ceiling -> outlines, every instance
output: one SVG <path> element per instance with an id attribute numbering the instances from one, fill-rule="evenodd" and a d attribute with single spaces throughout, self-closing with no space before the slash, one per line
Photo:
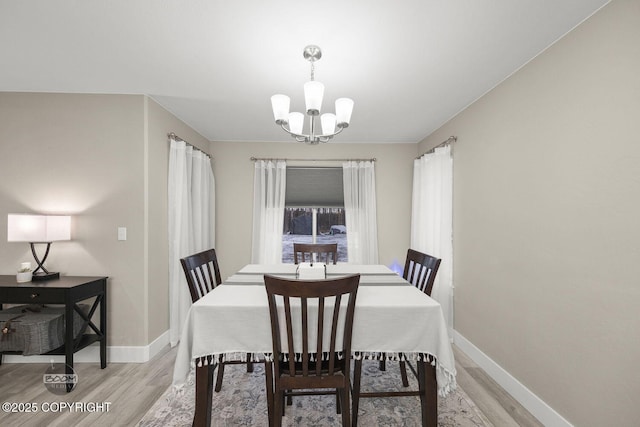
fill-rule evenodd
<path id="1" fill-rule="evenodd" d="M 333 102 L 338 97 L 351 97 L 355 102 L 351 126 L 331 142 L 419 142 L 608 2 L 604 0 L 363 0 L 350 1 L 231 0 L 0 0 L 0 91 L 146 94 L 211 141 L 293 141 L 274 123 L 269 97 L 277 92 L 290 95 L 292 110 L 303 111 L 303 84 L 309 80 L 310 65 L 301 55 L 306 44 L 321 46 L 324 55 L 315 65 L 315 79 L 325 84 L 324 112 L 334 111 Z"/>

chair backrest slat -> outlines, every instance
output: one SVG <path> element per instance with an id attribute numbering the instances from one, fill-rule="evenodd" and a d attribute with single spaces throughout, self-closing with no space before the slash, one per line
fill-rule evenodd
<path id="1" fill-rule="evenodd" d="M 408 250 L 403 275 L 403 277 L 423 292 L 430 296 L 441 261 L 441 259 L 410 249 Z"/>
<path id="2" fill-rule="evenodd" d="M 287 332 L 288 352 L 289 369 L 293 376 L 295 373 L 295 354 L 294 349 L 292 319 L 290 299 L 287 295 L 284 298 L 285 316 L 286 328 Z"/>
<path id="3" fill-rule="evenodd" d="M 301 318 L 302 326 L 301 330 L 302 334 L 302 353 L 301 357 L 302 361 L 302 369 L 303 375 L 307 376 L 310 373 L 308 372 L 310 356 L 309 354 L 308 335 L 309 322 L 308 315 L 308 311 L 307 298 L 302 297 L 300 303 L 301 301 Z"/>
<path id="4" fill-rule="evenodd" d="M 316 351 L 316 360 L 319 360 L 318 357 L 322 357 L 323 342 L 324 320 L 324 315 L 318 315 L 318 323 L 316 332 L 317 336 Z M 324 313 L 325 303 L 325 297 L 320 297 L 318 305 L 318 313 Z M 321 371 L 321 363 L 316 363 L 316 375 L 320 375 Z"/>
<path id="5" fill-rule="evenodd" d="M 330 353 L 334 354 L 336 350 L 336 339 L 337 335 L 338 319 L 340 311 L 341 295 L 337 294 L 335 298 L 332 320 L 332 324 L 330 348 Z M 329 362 L 329 373 L 333 374 L 335 366 L 334 367 L 335 358 L 332 357 Z"/>

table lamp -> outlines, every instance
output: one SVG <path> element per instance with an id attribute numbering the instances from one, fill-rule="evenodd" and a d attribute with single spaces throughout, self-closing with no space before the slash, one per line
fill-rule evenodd
<path id="1" fill-rule="evenodd" d="M 29 242 L 33 256 L 38 266 L 33 272 L 32 281 L 40 281 L 60 278 L 58 272 L 50 272 L 45 268 L 44 264 L 49 253 L 52 241 L 70 241 L 70 227 L 71 217 L 62 215 L 11 214 L 8 215 L 7 242 Z M 45 244 L 46 248 L 42 260 L 39 259 L 35 249 L 35 244 Z"/>

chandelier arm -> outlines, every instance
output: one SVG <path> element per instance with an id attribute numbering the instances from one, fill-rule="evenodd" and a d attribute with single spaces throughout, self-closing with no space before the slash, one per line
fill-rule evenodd
<path id="1" fill-rule="evenodd" d="M 282 124 L 281 125 L 282 129 L 289 134 L 294 137 L 300 142 L 302 142 L 307 139 L 309 139 L 309 135 L 302 134 L 298 134 L 293 132 L 286 128 L 284 123 Z M 303 140 L 298 140 L 298 138 L 303 138 Z"/>
<path id="2" fill-rule="evenodd" d="M 341 133 L 344 129 L 343 127 L 339 127 L 337 132 L 330 134 L 323 135 L 319 135 L 318 137 L 323 138 L 328 138 L 327 140 L 332 138 L 337 135 Z"/>
<path id="3" fill-rule="evenodd" d="M 345 128 L 339 126 L 337 131 L 331 134 L 321 135 L 317 135 L 317 136 L 313 134 L 314 126 L 311 126 L 312 133 L 308 135 L 306 134 L 298 134 L 293 132 L 286 128 L 285 123 L 280 124 L 282 129 L 293 137 L 299 142 L 308 142 L 318 139 L 322 142 L 327 142 L 335 136 L 341 133 Z M 310 116 L 311 123 L 314 124 L 314 117 Z"/>

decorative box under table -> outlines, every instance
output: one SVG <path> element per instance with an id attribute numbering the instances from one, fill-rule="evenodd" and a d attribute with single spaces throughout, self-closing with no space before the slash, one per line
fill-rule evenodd
<path id="1" fill-rule="evenodd" d="M 33 355 L 44 354 L 63 346 L 65 342 L 65 320 L 64 322 L 65 307 L 34 306 L 22 305 L 0 311 L 0 352 L 19 352 L 24 355 Z M 73 336 L 77 337 L 81 330 L 83 324 L 83 320 L 78 313 L 74 313 L 73 328 Z M 84 304 L 79 304 L 80 309 L 87 315 L 90 306 Z"/>

